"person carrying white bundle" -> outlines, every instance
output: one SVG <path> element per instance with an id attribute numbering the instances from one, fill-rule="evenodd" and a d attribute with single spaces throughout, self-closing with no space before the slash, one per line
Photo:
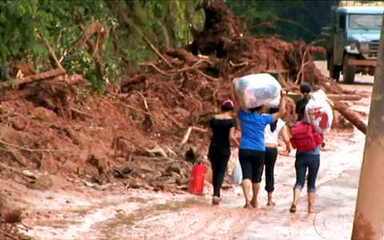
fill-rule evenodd
<path id="1" fill-rule="evenodd" d="M 239 117 L 241 130 L 241 141 L 239 151 L 239 159 L 242 171 L 243 178 L 242 185 L 245 201 L 244 208 L 258 207 L 258 196 L 261 178 L 264 166 L 265 152 L 264 130 L 267 125 L 274 122 L 284 115 L 285 111 L 285 101 L 282 97 L 281 86 L 270 74 L 253 74 L 234 80 L 234 86 L 237 97 L 240 102 L 241 109 L 239 113 Z M 280 106 L 280 110 L 273 114 L 264 114 L 266 107 L 273 106 Z"/>

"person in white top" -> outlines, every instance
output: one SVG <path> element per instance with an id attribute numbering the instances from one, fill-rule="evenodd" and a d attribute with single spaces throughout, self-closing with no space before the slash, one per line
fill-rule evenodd
<path id="1" fill-rule="evenodd" d="M 266 183 L 265 188 L 268 194 L 268 199 L 267 206 L 274 206 L 275 204 L 272 199 L 272 194 L 274 190 L 274 168 L 278 153 L 279 136 L 281 136 L 286 146 L 286 155 L 290 152 L 292 147 L 290 142 L 288 128 L 285 123 L 282 119 L 278 119 L 278 120 L 272 123 L 267 125 L 265 129 L 265 143 L 266 147 L 264 164 L 265 168 L 265 179 Z M 277 108 L 271 108 L 269 111 L 270 115 L 280 110 Z"/>

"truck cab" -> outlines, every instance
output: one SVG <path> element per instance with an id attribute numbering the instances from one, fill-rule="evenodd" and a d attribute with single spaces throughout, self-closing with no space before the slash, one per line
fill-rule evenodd
<path id="1" fill-rule="evenodd" d="M 378 51 L 380 38 L 381 25 L 383 20 L 384 6 L 376 6 L 372 7 L 362 6 L 347 6 L 345 7 L 338 7 L 334 9 L 330 38 L 328 42 L 327 51 L 327 66 L 331 77 L 338 81 L 341 73 L 343 74 L 343 81 L 347 83 L 353 83 L 355 74 L 358 73 L 374 75 L 375 68 L 378 55 Z"/>

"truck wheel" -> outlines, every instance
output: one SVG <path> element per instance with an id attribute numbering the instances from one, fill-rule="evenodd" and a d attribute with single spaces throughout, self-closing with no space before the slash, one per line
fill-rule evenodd
<path id="1" fill-rule="evenodd" d="M 355 72 L 355 66 L 348 64 L 349 59 L 351 59 L 355 58 L 349 55 L 345 55 L 344 57 L 343 66 L 343 80 L 345 83 L 352 84 L 354 82 Z"/>
<path id="2" fill-rule="evenodd" d="M 333 57 L 333 53 L 329 53 L 328 55 L 327 53 L 327 67 L 329 71 L 329 77 L 336 80 L 338 82 L 340 78 L 340 74 L 341 70 L 340 66 L 338 66 L 334 65 Z"/>
<path id="3" fill-rule="evenodd" d="M 340 78 L 340 70 L 338 66 L 336 66 L 332 65 L 329 72 L 330 72 L 330 77 L 334 79 L 338 82 Z"/>

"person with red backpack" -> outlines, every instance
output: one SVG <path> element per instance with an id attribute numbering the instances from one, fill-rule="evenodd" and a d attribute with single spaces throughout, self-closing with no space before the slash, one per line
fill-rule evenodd
<path id="1" fill-rule="evenodd" d="M 297 122 L 291 129 L 291 142 L 293 147 L 297 149 L 295 165 L 296 175 L 296 182 L 293 189 L 293 200 L 290 209 L 290 213 L 295 213 L 297 209 L 297 205 L 302 188 L 304 187 L 305 179 L 307 177 L 308 207 L 308 213 L 314 213 L 314 209 L 316 185 L 316 180 L 320 164 L 320 147 L 323 142 L 323 135 L 317 132 L 314 126 L 306 122 L 304 117 Z M 305 106 L 308 101 L 300 101 L 299 103 L 299 116 L 305 116 Z M 301 88 L 303 95 L 307 96 L 311 90 L 310 86 L 305 84 L 301 86 Z"/>

